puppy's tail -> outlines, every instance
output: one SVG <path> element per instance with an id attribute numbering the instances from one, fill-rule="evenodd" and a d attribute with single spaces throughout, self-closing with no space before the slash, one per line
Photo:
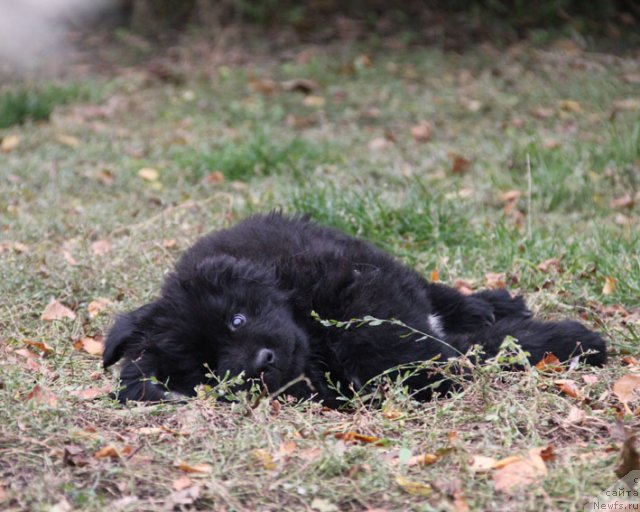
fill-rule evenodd
<path id="1" fill-rule="evenodd" d="M 544 358 L 546 354 L 551 353 L 561 361 L 567 361 L 578 355 L 588 365 L 603 366 L 607 361 L 607 353 L 605 340 L 598 333 L 590 330 L 578 322 L 566 320 L 551 322 L 544 322 L 528 319 L 517 319 L 505 318 L 486 328 L 472 335 L 458 335 L 451 341 L 460 351 L 465 352 L 474 344 L 482 346 L 485 354 L 484 358 L 496 356 L 505 337 L 512 336 L 529 356 L 529 361 L 534 365 Z"/>

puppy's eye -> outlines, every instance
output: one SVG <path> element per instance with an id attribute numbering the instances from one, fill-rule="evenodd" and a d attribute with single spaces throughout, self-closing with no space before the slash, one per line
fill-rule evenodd
<path id="1" fill-rule="evenodd" d="M 232 319 L 230 323 L 230 326 L 231 330 L 235 330 L 241 327 L 246 324 L 247 319 L 246 318 L 243 314 L 235 314 Z"/>

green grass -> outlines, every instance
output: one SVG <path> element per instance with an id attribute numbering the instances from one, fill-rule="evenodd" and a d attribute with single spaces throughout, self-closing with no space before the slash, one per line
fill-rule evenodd
<path id="1" fill-rule="evenodd" d="M 612 391 L 614 381 L 631 370 L 620 362 L 620 355 L 638 355 L 640 276 L 639 188 L 640 130 L 636 110 L 612 113 L 613 101 L 637 96 L 637 87 L 621 79 L 634 62 L 588 53 L 573 57 L 526 46 L 509 53 L 480 47 L 460 56 L 422 47 L 396 52 L 379 48 L 313 48 L 307 60 L 262 54 L 254 40 L 245 58 L 211 69 L 197 57 L 182 63 L 190 71 L 181 85 L 142 80 L 134 73 L 94 76 L 88 84 L 63 83 L 45 104 L 57 113 L 50 122 L 5 124 L 0 137 L 16 136 L 20 143 L 0 156 L 0 508 L 10 510 L 82 509 L 160 510 L 164 508 L 230 510 L 362 510 L 456 510 L 455 496 L 462 496 L 472 510 L 582 509 L 584 501 L 615 482 L 614 470 L 621 441 L 617 424 L 638 428 L 637 416 L 626 414 Z M 607 334 L 613 356 L 606 369 L 576 368 L 561 374 L 502 372 L 497 364 L 476 371 L 454 396 L 427 403 L 414 403 L 398 385 L 390 385 L 380 407 L 357 402 L 355 410 L 325 411 L 317 404 L 261 401 L 255 408 L 247 397 L 231 405 L 203 396 L 186 404 L 122 408 L 105 397 L 116 384 L 116 374 L 102 372 L 100 358 L 74 348 L 77 339 L 104 334 L 115 314 L 135 308 L 156 295 L 163 277 L 181 252 L 207 231 L 227 226 L 250 214 L 274 209 L 311 214 L 314 219 L 376 243 L 428 277 L 436 270 L 445 284 L 461 279 L 481 289 L 489 272 L 500 273 L 542 318 L 576 317 Z M 473 472 L 468 461 L 477 454 L 501 459 L 551 444 L 557 456 L 547 463 L 547 475 L 514 495 L 495 490 L 492 472 Z M 256 91 L 255 78 L 279 81 L 302 77 L 315 80 L 325 104 L 279 89 L 267 94 Z M 39 317 L 53 296 L 76 312 L 76 319 L 47 323 Z M 384 446 L 343 442 L 334 436 L 342 431 L 384 438 Z M 414 496 L 396 482 L 397 475 L 432 486 L 429 496 Z M 558 392 L 555 380 L 574 379 L 585 395 L 582 401 Z M 434 126 L 431 140 L 414 141 L 410 128 L 425 119 Z M 129 453 L 120 458 L 96 458 L 97 451 L 110 444 Z M 408 464 L 411 455 L 442 454 L 432 466 Z M 112 303 L 95 317 L 89 316 L 89 303 L 102 296 Z M 184 473 L 175 464 L 209 464 L 206 474 Z M 13 113 L 26 104 L 14 91 L 3 99 Z M 452 154 L 471 161 L 463 174 L 452 171 Z M 564 422 L 573 406 L 587 415 L 579 425 Z M 52 353 L 26 352 L 29 341 L 46 342 Z M 172 487 L 181 476 L 190 478 L 190 496 Z M 107 254 L 96 254 L 92 244 L 105 239 L 112 243 Z M 138 174 L 143 167 L 158 170 L 158 180 L 147 181 Z M 540 262 L 558 257 L 561 269 L 540 270 Z M 602 293 L 606 277 L 618 283 L 611 294 Z M 627 206 L 611 204 L 626 195 L 637 198 Z M 502 195 L 520 192 L 510 209 Z M 580 109 L 561 108 L 564 100 L 578 101 Z M 388 139 L 383 148 L 370 148 L 371 140 Z M 76 396 L 81 391 L 96 391 L 95 400 Z M 67 144 L 61 135 L 76 137 L 76 145 Z"/>

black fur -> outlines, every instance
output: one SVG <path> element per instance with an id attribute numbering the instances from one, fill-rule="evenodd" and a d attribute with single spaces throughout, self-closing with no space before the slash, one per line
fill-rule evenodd
<path id="1" fill-rule="evenodd" d="M 601 365 L 606 362 L 606 346 L 600 335 L 573 321 L 547 322 L 534 321 L 521 296 L 512 298 L 506 290 L 486 290 L 467 296 L 450 287 L 429 282 L 373 245 L 298 217 L 275 214 L 251 217 L 229 229 L 216 232 L 201 239 L 180 258 L 173 273 L 167 276 L 158 299 L 132 312 L 118 317 L 107 337 L 104 355 L 105 368 L 122 359 L 120 400 L 163 400 L 167 389 L 185 395 L 193 395 L 196 386 L 207 381 L 208 368 L 218 376 L 243 373 L 249 379 L 260 379 L 272 393 L 304 373 L 312 387 L 302 380 L 285 391 L 299 398 L 313 396 L 335 406 L 336 393 L 327 384 L 326 374 L 344 390 L 359 387 L 392 366 L 438 358 L 444 360 L 465 352 L 474 344 L 481 344 L 487 357 L 495 355 L 506 335 L 514 336 L 535 364 L 549 351 L 563 361 L 591 350 L 584 358 L 588 364 Z M 397 319 L 431 337 L 418 341 L 401 326 L 386 324 L 346 329 L 323 325 L 311 316 L 313 310 L 323 319 L 348 320 L 369 315 L 381 319 Z M 416 391 L 431 383 L 433 376 L 424 372 L 408 382 Z M 231 324 L 235 314 L 242 314 L 247 322 L 235 330 Z M 427 399 L 428 392 L 417 395 Z"/>

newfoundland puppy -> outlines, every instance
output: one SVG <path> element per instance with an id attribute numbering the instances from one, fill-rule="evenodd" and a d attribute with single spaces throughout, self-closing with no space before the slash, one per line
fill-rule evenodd
<path id="1" fill-rule="evenodd" d="M 550 352 L 564 362 L 578 355 L 588 364 L 603 365 L 607 359 L 605 343 L 600 335 L 573 321 L 544 322 L 535 320 L 521 297 L 513 297 L 505 290 L 488 290 L 464 296 L 453 288 L 430 282 L 372 244 L 311 222 L 308 218 L 275 213 L 250 217 L 233 227 L 207 235 L 186 251 L 166 278 L 158 299 L 117 318 L 106 339 L 103 363 L 106 369 L 122 358 L 120 400 L 160 401 L 182 395 L 193 396 L 197 385 L 243 374 L 244 384 L 258 383 L 272 393 L 285 393 L 298 398 L 314 398 L 336 407 L 339 394 L 354 394 L 375 377 L 390 369 L 430 361 L 442 362 L 465 353 L 474 345 L 480 345 L 483 359 L 496 355 L 506 335 L 515 338 L 534 365 Z M 425 364 L 405 382 L 417 398 L 427 399 L 440 376 Z M 385 320 L 343 325 L 320 320 L 346 321 L 368 317 Z"/>

